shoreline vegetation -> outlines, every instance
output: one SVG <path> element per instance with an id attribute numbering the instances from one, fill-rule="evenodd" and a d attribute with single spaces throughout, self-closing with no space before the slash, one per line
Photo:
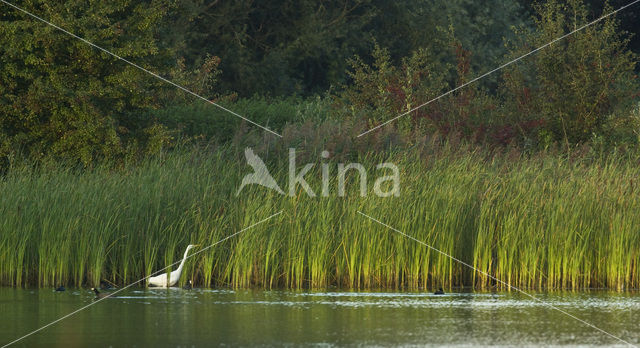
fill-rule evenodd
<path id="1" fill-rule="evenodd" d="M 236 198 L 236 192 L 243 175 L 250 172 L 240 150 L 224 147 L 176 150 L 121 170 L 103 167 L 80 171 L 63 167 L 26 167 L 14 169 L 0 181 L 0 231 L 0 284 L 7 286 L 95 286 L 103 279 L 121 285 L 135 281 L 178 260 L 187 244 L 207 246 L 282 209 L 284 214 L 187 260 L 179 286 L 191 278 L 197 286 L 284 288 L 409 289 L 461 286 L 471 286 L 480 290 L 497 286 L 492 280 L 357 214 L 359 210 L 516 287 L 575 289 L 601 287 L 615 289 L 640 288 L 640 196 L 637 183 L 637 164 L 640 158 L 627 154 L 597 158 L 588 151 L 570 156 L 550 151 L 526 155 L 514 149 L 490 152 L 477 147 L 435 139 L 400 151 L 400 147 L 358 159 L 370 172 L 379 162 L 393 162 L 401 169 L 400 197 L 360 196 L 357 172 L 347 175 L 346 197 L 338 197 L 332 180 L 330 197 L 309 197 L 299 187 L 294 197 L 280 195 L 261 186 L 247 186 Z M 288 164 L 283 150 L 272 149 L 266 163 L 278 183 L 286 183 Z M 316 192 L 322 183 L 318 164 L 305 177 Z M 320 163 L 320 157 L 308 156 L 297 163 Z"/>
<path id="2" fill-rule="evenodd" d="M 20 6 L 199 95 L 282 135 L 277 137 L 105 53 L 5 5 L 0 18 L 0 285 L 17 287 L 98 286 L 102 279 L 123 286 L 176 262 L 188 244 L 208 246 L 275 213 L 284 213 L 187 260 L 179 286 L 191 278 L 198 287 L 410 289 L 464 286 L 490 290 L 494 281 L 356 213 L 362 212 L 519 288 L 640 288 L 640 204 L 638 184 L 640 157 L 640 44 L 637 8 L 594 21 L 622 6 L 621 0 L 471 1 L 364 0 L 337 2 L 263 0 L 258 2 L 148 1 L 102 2 L 30 0 Z M 288 187 L 289 148 L 296 149 L 296 171 L 309 162 L 317 164 L 305 177 L 316 194 L 322 190 L 324 162 L 331 171 L 328 196 L 309 197 L 299 186 L 287 196 L 252 184 L 236 194 L 244 175 L 252 172 L 244 157 L 245 148 L 260 156 L 282 188 Z M 400 169 L 400 195 L 385 198 L 373 195 L 378 163 L 391 162 Z M 368 172 L 367 195 L 361 198 L 358 172 L 348 172 L 345 197 L 338 196 L 337 165 L 353 162 L 361 163 Z M 490 75 L 476 81 L 485 71 L 501 66 Z M 379 125 L 385 125 L 361 137 L 356 136 Z"/>

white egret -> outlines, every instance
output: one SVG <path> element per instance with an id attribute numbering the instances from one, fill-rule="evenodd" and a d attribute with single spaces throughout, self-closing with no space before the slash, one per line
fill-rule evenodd
<path id="1" fill-rule="evenodd" d="M 167 279 L 167 274 L 165 273 L 154 277 L 150 277 L 148 281 L 149 285 L 160 287 L 171 287 L 177 283 L 181 275 L 183 268 L 185 262 L 188 254 L 191 249 L 198 245 L 188 245 L 183 258 L 178 268 L 174 271 L 170 273 L 169 279 Z"/>

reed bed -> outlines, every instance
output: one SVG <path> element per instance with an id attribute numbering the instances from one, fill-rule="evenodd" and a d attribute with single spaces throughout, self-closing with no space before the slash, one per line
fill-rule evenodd
<path id="1" fill-rule="evenodd" d="M 209 287 L 319 288 L 336 287 L 355 289 L 387 288 L 402 289 L 467 286 L 483 289 L 505 286 L 358 214 L 358 209 L 428 244 L 510 284 L 525 288 L 636 288 L 640 286 L 640 197 L 637 186 L 637 161 L 620 157 L 586 162 L 548 154 L 529 156 L 458 151 L 448 148 L 435 153 L 416 150 L 359 157 L 359 161 L 369 170 L 368 195 L 361 198 L 356 172 L 348 175 L 346 197 L 338 197 L 335 162 L 331 162 L 330 197 L 321 197 L 321 158 L 306 177 L 318 197 L 308 197 L 299 187 L 294 196 L 283 196 L 259 186 L 249 186 L 235 196 L 243 176 L 251 171 L 239 154 L 226 148 L 213 151 L 177 151 L 126 169 L 99 168 L 80 172 L 67 168 L 14 168 L 0 182 L 0 284 L 8 286 L 90 286 L 104 280 L 123 285 L 179 260 L 187 244 L 207 246 L 282 209 L 284 214 L 228 240 L 188 260 L 180 283 L 192 278 L 197 285 Z M 373 194 L 373 181 L 383 173 L 374 168 L 380 162 L 394 162 L 401 170 L 400 196 L 381 199 Z M 287 160 L 273 160 L 267 163 L 279 184 L 287 191 Z"/>

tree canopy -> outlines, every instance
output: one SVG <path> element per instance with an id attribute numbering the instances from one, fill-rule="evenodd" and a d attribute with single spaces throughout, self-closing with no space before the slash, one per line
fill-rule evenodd
<path id="1" fill-rule="evenodd" d="M 280 128 L 299 119 L 263 108 L 266 98 L 278 98 L 277 106 L 303 114 L 298 107 L 284 106 L 283 98 L 330 96 L 340 101 L 329 112 L 335 117 L 357 118 L 375 124 L 495 67 L 611 10 L 613 6 L 590 0 L 547 1 L 532 5 L 529 1 L 417 0 L 330 0 L 326 1 L 298 0 L 231 1 L 207 0 L 119 0 L 104 2 L 26 0 L 17 5 L 132 62 L 168 78 L 213 101 L 234 104 L 250 113 L 251 118 Z M 176 134 L 228 142 L 243 126 L 235 118 L 192 106 L 191 96 L 106 53 L 2 3 L 0 23 L 0 169 L 17 156 L 35 159 L 52 158 L 87 164 L 155 152 L 171 142 Z M 501 73 L 493 75 L 469 89 L 411 115 L 412 119 L 397 126 L 409 132 L 435 131 L 441 134 L 459 134 L 476 139 L 496 138 L 501 145 L 515 140 L 584 142 L 611 131 L 613 115 L 623 115 L 618 106 L 630 106 L 638 87 L 634 76 L 637 58 L 628 48 L 638 48 L 638 40 L 629 35 L 640 23 L 631 10 L 601 23 Z M 622 6 L 622 0 L 611 0 L 614 6 Z M 356 104 L 364 110 L 355 112 Z"/>
<path id="2" fill-rule="evenodd" d="M 51 154 L 57 157 L 73 159 L 88 164 L 97 159 L 118 157 L 133 143 L 144 141 L 153 128 L 152 120 L 140 118 L 141 111 L 160 104 L 158 97 L 164 85 L 149 75 L 113 57 L 20 12 L 5 8 L 0 14 L 0 116 L 0 154 L 7 156 L 20 152 L 36 158 Z M 29 11 L 49 20 L 59 26 L 140 65 L 162 72 L 173 66 L 171 49 L 160 45 L 156 33 L 172 5 L 165 0 L 92 2 L 80 1 L 51 2 L 35 0 L 22 4 Z"/>

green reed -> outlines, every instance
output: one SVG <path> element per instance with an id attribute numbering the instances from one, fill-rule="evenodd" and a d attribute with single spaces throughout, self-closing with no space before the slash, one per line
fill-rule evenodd
<path id="1" fill-rule="evenodd" d="M 321 158 L 309 158 L 318 164 L 306 176 L 317 197 L 309 197 L 298 187 L 294 196 L 283 196 L 259 186 L 249 186 L 235 196 L 243 176 L 250 172 L 241 154 L 228 149 L 177 151 L 125 169 L 98 168 L 81 172 L 66 168 L 14 169 L 0 181 L 0 284 L 14 286 L 96 285 L 102 280 L 122 284 L 135 281 L 180 259 L 187 244 L 208 246 L 280 210 L 284 213 L 188 260 L 180 284 L 191 278 L 200 286 L 319 288 L 334 286 L 357 289 L 378 288 L 401 288 L 410 289 L 459 286 L 506 288 L 492 279 L 358 214 L 358 210 L 512 285 L 528 288 L 562 288 L 607 287 L 620 289 L 640 286 L 640 202 L 636 179 L 636 161 L 620 158 L 593 161 L 569 160 L 559 155 L 543 154 L 528 157 L 444 148 L 433 153 L 416 150 L 359 157 L 369 174 L 367 197 L 359 197 L 359 179 L 354 170 L 347 175 L 346 197 L 338 197 L 336 160 L 330 160 L 330 196 L 322 197 Z M 401 169 L 400 197 L 379 198 L 373 194 L 373 181 L 382 174 L 374 166 L 382 162 L 393 162 Z M 287 156 L 272 155 L 268 165 L 281 187 L 287 192 Z"/>

